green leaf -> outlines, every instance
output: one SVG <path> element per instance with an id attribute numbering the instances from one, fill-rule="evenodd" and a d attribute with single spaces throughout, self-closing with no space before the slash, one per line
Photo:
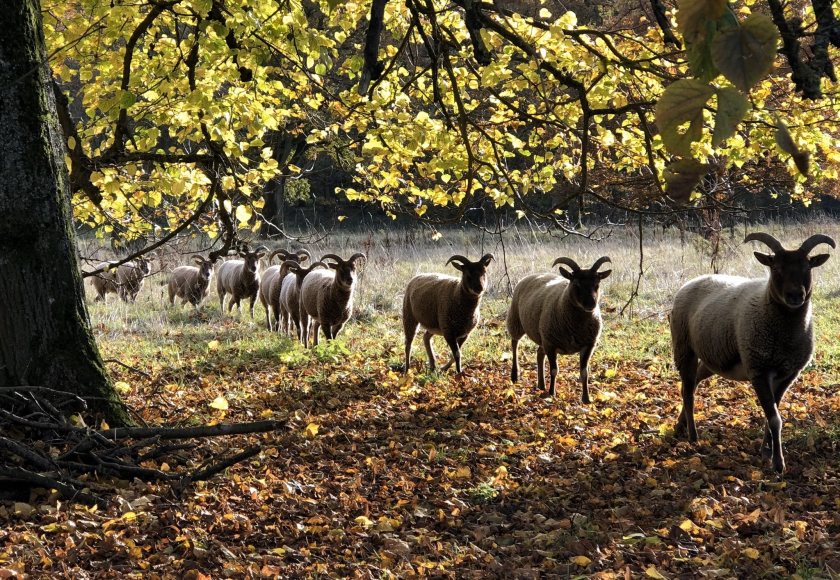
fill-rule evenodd
<path id="1" fill-rule="evenodd" d="M 712 144 L 715 148 L 720 145 L 735 133 L 738 125 L 743 119 L 746 112 L 749 108 L 749 103 L 742 93 L 733 87 L 717 88 L 717 97 L 718 105 L 715 117 L 715 124 L 712 139 Z"/>
<path id="2" fill-rule="evenodd" d="M 706 31 L 707 22 L 716 20 L 722 16 L 727 6 L 727 0 L 679 0 L 679 9 L 676 16 L 679 30 L 688 44 L 702 41 Z"/>
<path id="3" fill-rule="evenodd" d="M 687 157 L 691 155 L 690 147 L 692 142 L 699 140 L 702 134 L 703 116 L 703 109 L 707 102 L 716 91 L 708 84 L 696 79 L 682 79 L 672 84 L 665 90 L 656 107 L 656 122 L 661 134 L 662 139 L 666 147 L 671 153 Z M 681 132 L 681 128 L 687 124 L 687 128 Z"/>
<path id="4" fill-rule="evenodd" d="M 673 162 L 666 167 L 663 175 L 667 185 L 666 190 L 668 196 L 679 203 L 687 203 L 703 176 L 710 171 L 711 166 L 700 162 L 693 158 L 687 158 Z"/>
<path id="5" fill-rule="evenodd" d="M 711 51 L 714 64 L 732 84 L 746 93 L 771 71 L 774 62 L 780 34 L 769 16 L 761 14 L 754 14 L 746 19 L 739 27 L 719 31 L 712 40 Z"/>
<path id="6" fill-rule="evenodd" d="M 128 91 L 121 91 L 119 103 L 121 109 L 128 109 L 136 103 L 136 96 L 132 93 Z"/>

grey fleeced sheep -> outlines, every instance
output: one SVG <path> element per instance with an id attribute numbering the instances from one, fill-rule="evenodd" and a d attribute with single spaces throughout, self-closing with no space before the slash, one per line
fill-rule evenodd
<path id="1" fill-rule="evenodd" d="M 144 279 L 150 272 L 150 262 L 144 258 L 138 258 L 133 261 L 122 264 L 113 269 L 107 269 L 97 274 L 93 275 L 91 283 L 97 294 L 95 301 L 104 300 L 107 293 L 116 293 L 123 302 L 134 302 L 144 283 Z M 111 264 L 116 262 L 104 262 L 96 265 L 95 270 L 107 268 Z"/>
<path id="2" fill-rule="evenodd" d="M 320 261 L 333 260 L 328 264 L 329 270 L 315 270 L 305 277 L 300 290 L 301 316 L 301 323 L 303 331 L 302 341 L 304 345 L 308 346 L 310 334 L 314 332 L 313 340 L 315 345 L 319 343 L 318 330 L 322 328 L 326 339 L 333 339 L 338 334 L 352 314 L 353 301 L 356 276 L 356 260 L 360 259 L 367 260 L 364 253 L 357 253 L 345 260 L 334 254 L 325 254 Z"/>
<path id="3" fill-rule="evenodd" d="M 461 348 L 472 329 L 478 324 L 480 317 L 479 305 L 485 286 L 487 266 L 494 258 L 492 254 L 486 254 L 475 263 L 460 255 L 453 255 L 445 264 L 451 264 L 462 273 L 461 278 L 437 273 L 418 274 L 410 280 L 405 291 L 402 310 L 405 339 L 405 361 L 404 372 L 407 373 L 410 365 L 411 346 L 417 331 L 418 324 L 423 326 L 425 330 L 423 337 L 431 371 L 435 369 L 435 356 L 431 343 L 432 335 L 442 335 L 451 349 L 452 359 L 442 369 L 446 370 L 455 362 L 457 373 L 461 373 Z"/>
<path id="4" fill-rule="evenodd" d="M 278 285 L 283 286 L 279 292 L 278 309 L 278 331 L 291 335 L 293 323 L 295 330 L 295 336 L 303 342 L 303 327 L 300 314 L 300 290 L 303 282 L 307 275 L 315 269 L 320 267 L 327 268 L 327 264 L 319 261 L 312 264 L 308 267 L 303 267 L 299 262 L 289 260 L 283 263 L 282 267 L 288 270 L 289 274 L 285 276 Z"/>
<path id="5" fill-rule="evenodd" d="M 519 373 L 518 362 L 518 344 L 524 334 L 538 345 L 537 356 L 538 389 L 545 390 L 544 371 L 544 360 L 548 357 L 550 378 L 549 394 L 554 397 L 557 369 L 557 354 L 580 354 L 580 378 L 582 386 L 582 403 L 590 403 L 588 381 L 589 377 L 588 364 L 599 337 L 602 325 L 599 304 L 600 282 L 611 274 L 611 270 L 597 271 L 605 263 L 610 262 L 609 257 L 601 257 L 588 269 L 582 269 L 570 258 L 562 257 L 555 260 L 551 267 L 561 264 L 568 266 L 570 270 L 559 267 L 560 276 L 550 273 L 529 275 L 522 279 L 515 288 L 507 318 L 507 329 L 511 336 L 512 348 L 512 362 L 511 381 L 517 382 Z"/>
<path id="6" fill-rule="evenodd" d="M 241 250 L 236 253 L 243 259 L 226 261 L 217 268 L 217 290 L 220 301 L 220 307 L 223 312 L 226 294 L 231 294 L 230 300 L 228 304 L 228 311 L 231 312 L 235 303 L 241 314 L 241 300 L 246 298 L 250 300 L 250 313 L 252 318 L 255 303 L 259 289 L 260 274 L 258 270 L 258 263 L 268 250 L 263 245 L 253 251 Z"/>
<path id="7" fill-rule="evenodd" d="M 199 255 L 193 255 L 192 260 L 198 266 L 179 266 L 172 271 L 168 284 L 169 303 L 174 305 L 176 296 L 182 299 L 181 306 L 190 302 L 196 309 L 207 294 L 213 273 L 214 262 Z"/>
<path id="8" fill-rule="evenodd" d="M 270 268 L 263 273 L 260 288 L 260 298 L 263 305 L 266 310 L 267 326 L 270 330 L 279 330 L 280 316 L 280 295 L 283 282 L 289 272 L 288 268 L 284 268 L 281 264 Z M 289 261 L 301 263 L 307 260 L 311 260 L 311 255 L 307 250 L 301 249 L 295 252 L 288 252 L 281 250 L 276 251 L 282 256 L 284 262 Z M 263 292 L 265 295 L 263 299 Z"/>
<path id="9" fill-rule="evenodd" d="M 823 243 L 835 248 L 835 242 L 829 237 L 821 234 L 810 236 L 797 250 L 785 250 L 779 241 L 766 233 L 751 233 L 744 240 L 762 242 L 772 250 L 773 254 L 753 253 L 760 263 L 770 268 L 770 279 L 756 279 L 719 275 L 701 276 L 686 283 L 676 294 L 670 320 L 673 354 L 681 378 L 683 406 L 675 429 L 678 435 L 687 432 L 690 442 L 698 441 L 694 416 L 694 395 L 698 383 L 715 374 L 735 381 L 750 381 L 767 420 L 761 449 L 765 460 L 771 458 L 774 469 L 781 474 L 785 469 L 781 440 L 782 421 L 778 407 L 786 391 L 813 356 L 813 331 L 810 299 L 813 288 L 811 270 L 823 264 L 829 258 L 829 254 L 807 255 L 816 246 Z"/>
<path id="10" fill-rule="evenodd" d="M 270 253 L 266 260 L 268 267 L 261 272 L 259 285 L 258 296 L 259 300 L 265 311 L 266 323 L 266 328 L 272 330 L 272 319 L 268 297 L 270 285 L 280 271 L 280 265 L 271 265 L 275 256 L 280 255 L 282 261 L 286 259 L 287 253 L 285 250 L 279 249 Z"/>

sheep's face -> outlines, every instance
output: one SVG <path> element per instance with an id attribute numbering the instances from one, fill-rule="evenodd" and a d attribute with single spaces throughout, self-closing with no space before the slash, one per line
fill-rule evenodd
<path id="1" fill-rule="evenodd" d="M 257 270 L 259 261 L 266 253 L 262 251 L 258 251 L 256 252 L 247 252 L 241 254 L 244 262 L 244 271 L 254 274 Z"/>
<path id="2" fill-rule="evenodd" d="M 454 266 L 462 271 L 462 285 L 470 294 L 478 296 L 484 292 L 486 285 L 486 268 L 480 263 L 474 263 L 462 266 L 453 263 Z"/>
<path id="3" fill-rule="evenodd" d="M 143 258 L 138 258 L 136 262 L 136 266 L 142 274 L 144 276 L 149 276 L 151 269 L 149 261 Z"/>
<path id="4" fill-rule="evenodd" d="M 610 270 L 602 272 L 598 272 L 590 270 L 581 270 L 574 272 L 569 272 L 560 267 L 560 273 L 569 280 L 569 290 L 572 301 L 577 307 L 586 312 L 593 312 L 598 306 L 600 294 L 600 282 L 612 273 Z"/>
<path id="5" fill-rule="evenodd" d="M 335 282 L 338 286 L 338 287 L 346 290 L 352 287 L 356 279 L 357 274 L 355 264 L 354 262 L 344 262 L 338 264 L 330 263 L 329 267 L 335 269 Z"/>
<path id="6" fill-rule="evenodd" d="M 812 269 L 821 265 L 828 259 L 829 254 L 821 254 L 810 257 L 797 250 L 792 252 L 787 250 L 773 254 L 754 253 L 757 260 L 762 264 L 770 268 L 769 292 L 772 300 L 792 310 L 799 309 L 809 301 L 812 292 L 813 284 L 811 273 Z"/>

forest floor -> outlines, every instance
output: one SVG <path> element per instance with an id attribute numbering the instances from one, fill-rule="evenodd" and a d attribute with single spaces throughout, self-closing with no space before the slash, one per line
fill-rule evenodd
<path id="1" fill-rule="evenodd" d="M 635 285 L 638 265 L 631 239 L 621 244 L 568 248 L 553 242 L 536 252 L 525 247 L 507 248 L 508 271 L 497 264 L 482 311 L 483 321 L 464 346 L 464 374 L 426 372 L 422 340 L 415 341 L 412 372 L 402 376 L 403 347 L 398 291 L 413 271 L 442 270 L 450 247 L 423 254 L 381 256 L 374 247 L 360 287 L 357 315 L 337 341 L 309 350 L 264 329 L 260 306 L 255 317 L 220 314 L 215 291 L 201 311 L 168 307 L 163 300 L 165 277 L 150 280 L 136 304 L 92 304 L 92 318 L 104 357 L 125 364 L 107 364 L 126 401 L 146 424 L 187 425 L 278 419 L 288 423 L 279 433 L 224 438 L 207 444 L 220 455 L 257 443 L 263 452 L 210 480 L 178 489 L 163 485 L 116 481 L 110 506 L 101 510 L 57 500 L 53 494 L 33 495 L 28 503 L 0 504 L 0 578 L 19 573 L 34 577 L 216 578 L 221 577 L 595 577 L 599 578 L 772 577 L 826 578 L 840 575 L 840 344 L 840 259 L 830 261 L 818 276 L 814 299 L 818 343 L 814 360 L 790 390 L 781 408 L 787 473 L 779 478 L 759 455 L 764 419 L 749 385 L 710 378 L 698 389 L 698 445 L 674 437 L 673 426 L 680 407 L 678 378 L 671 362 L 667 319 L 669 299 L 682 282 L 709 267 L 702 249 L 665 240 L 649 242 L 647 270 L 632 310 L 618 314 Z M 522 377 L 518 385 L 510 384 L 510 346 L 503 321 L 507 307 L 505 272 L 514 282 L 527 271 L 546 270 L 553 256 L 566 252 L 589 264 L 602 252 L 612 256 L 616 273 L 604 283 L 604 332 L 591 364 L 593 403 L 581 405 L 576 357 L 561 357 L 557 396 L 551 400 L 535 390 L 534 345 L 520 349 Z M 722 262 L 723 271 L 762 275 L 747 249 L 734 242 Z M 165 471 L 196 467 L 201 458 L 187 452 L 148 464 Z"/>

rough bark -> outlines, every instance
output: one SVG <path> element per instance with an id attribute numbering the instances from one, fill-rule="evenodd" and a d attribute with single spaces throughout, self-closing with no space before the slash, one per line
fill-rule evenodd
<path id="1" fill-rule="evenodd" d="M 3 9 L 4 22 L 0 29 L 0 387 L 24 385 L 42 385 L 76 393 L 88 401 L 91 409 L 102 414 L 114 425 L 129 423 L 128 417 L 107 376 L 91 331 L 76 251 L 69 199 L 69 181 L 64 160 L 65 153 L 47 61 L 38 0 L 10 0 Z"/>

